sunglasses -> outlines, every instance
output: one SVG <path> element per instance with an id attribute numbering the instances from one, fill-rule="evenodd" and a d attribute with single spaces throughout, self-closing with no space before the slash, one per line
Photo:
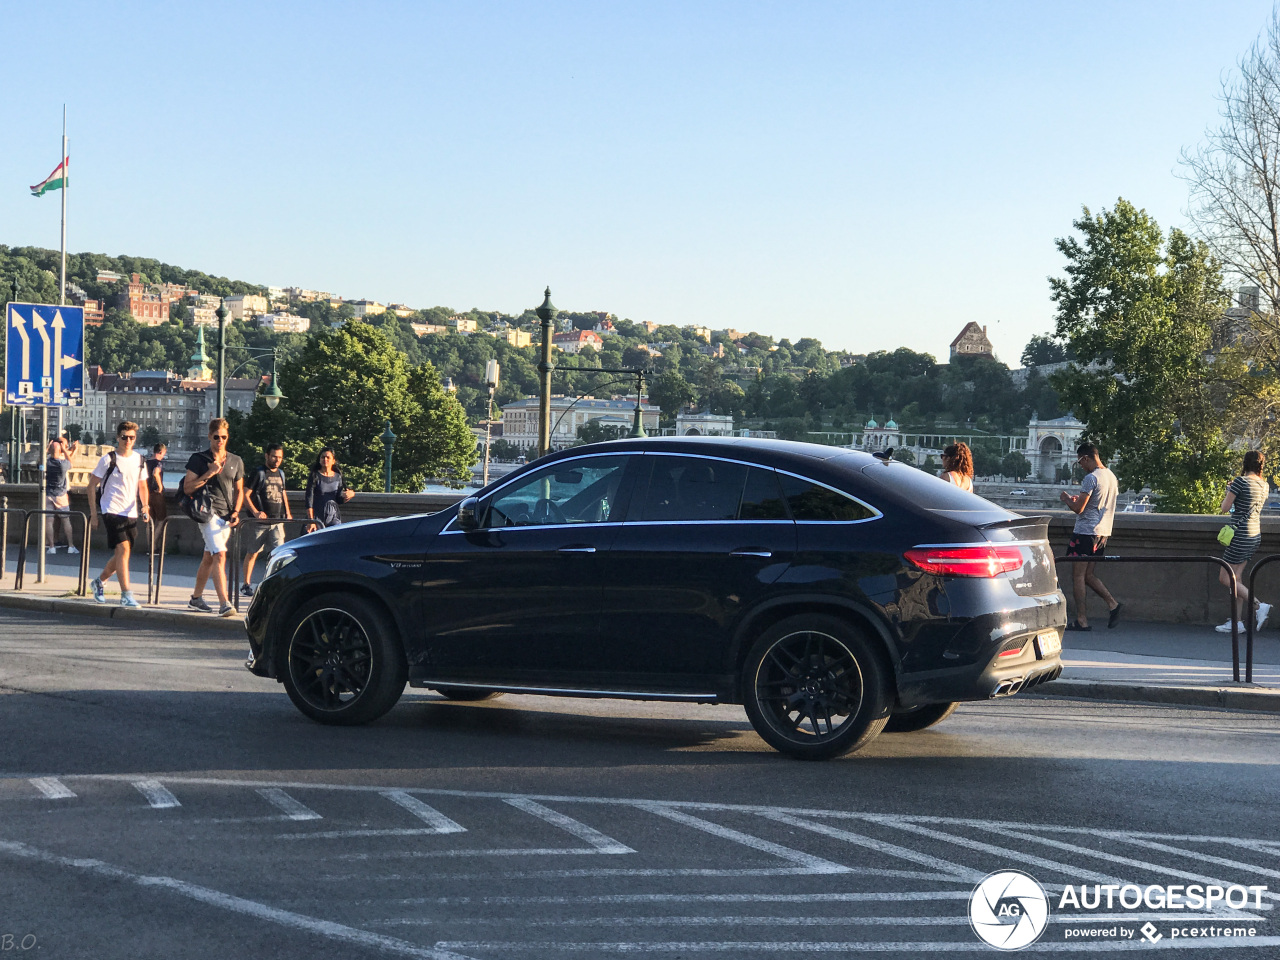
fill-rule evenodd
<path id="1" fill-rule="evenodd" d="M 128 440 L 129 441 L 136 441 L 138 435 L 134 434 L 127 434 L 125 435 L 120 435 L 118 439 L 122 441 Z"/>
<path id="2" fill-rule="evenodd" d="M 210 435 L 210 439 L 216 439 L 225 440 L 229 439 L 229 434 L 214 434 Z"/>

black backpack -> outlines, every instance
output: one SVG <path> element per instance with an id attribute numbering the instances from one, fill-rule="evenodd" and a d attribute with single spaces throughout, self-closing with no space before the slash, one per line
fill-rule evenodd
<path id="1" fill-rule="evenodd" d="M 207 484 L 198 489 L 194 494 L 188 494 L 185 489 L 185 480 L 179 483 L 176 501 L 179 508 L 186 516 L 199 524 L 207 523 L 212 518 L 213 514 L 211 495 Z"/>
<path id="2" fill-rule="evenodd" d="M 101 513 L 101 502 L 103 494 L 107 481 L 117 467 L 116 451 L 111 451 L 108 455 L 110 460 L 109 465 L 95 491 L 95 500 L 98 512 Z"/>

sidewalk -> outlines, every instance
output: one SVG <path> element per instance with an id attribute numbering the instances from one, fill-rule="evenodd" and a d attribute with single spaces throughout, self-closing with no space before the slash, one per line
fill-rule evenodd
<path id="1" fill-rule="evenodd" d="M 1061 678 L 1037 690 L 1034 695 L 1081 697 L 1280 712 L 1280 629 L 1266 629 L 1255 634 L 1253 684 L 1244 684 L 1246 639 L 1242 631 L 1239 637 L 1242 683 L 1232 682 L 1231 635 L 1216 633 L 1212 627 L 1123 621 L 1114 629 L 1107 629 L 1104 617 L 1088 633 L 1066 632 L 1063 652 L 1064 672 Z"/>

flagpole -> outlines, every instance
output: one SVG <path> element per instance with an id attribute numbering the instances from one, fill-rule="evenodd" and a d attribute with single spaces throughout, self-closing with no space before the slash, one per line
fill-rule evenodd
<path id="1" fill-rule="evenodd" d="M 67 158 L 66 108 L 64 103 L 60 161 L 62 167 L 60 267 L 59 286 L 59 306 L 66 306 L 66 211 L 69 176 Z M 41 404 L 41 445 L 37 457 L 39 472 L 39 509 L 47 509 L 47 457 L 49 440 L 48 433 L 49 420 L 48 413 L 48 402 L 50 398 L 41 384 L 41 396 L 45 402 Z M 38 539 L 37 583 L 44 583 L 46 579 L 46 566 L 47 526 L 42 516 Z M 56 365 L 60 362 L 60 357 L 54 356 L 51 361 Z"/>

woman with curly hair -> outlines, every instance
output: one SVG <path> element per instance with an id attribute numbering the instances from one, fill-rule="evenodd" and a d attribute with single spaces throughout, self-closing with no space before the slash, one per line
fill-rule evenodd
<path id="1" fill-rule="evenodd" d="M 944 471 L 940 474 L 940 478 L 969 492 L 973 492 L 973 484 L 974 472 L 972 453 L 968 445 L 963 442 L 956 442 L 946 447 L 942 454 L 942 459 Z"/>

